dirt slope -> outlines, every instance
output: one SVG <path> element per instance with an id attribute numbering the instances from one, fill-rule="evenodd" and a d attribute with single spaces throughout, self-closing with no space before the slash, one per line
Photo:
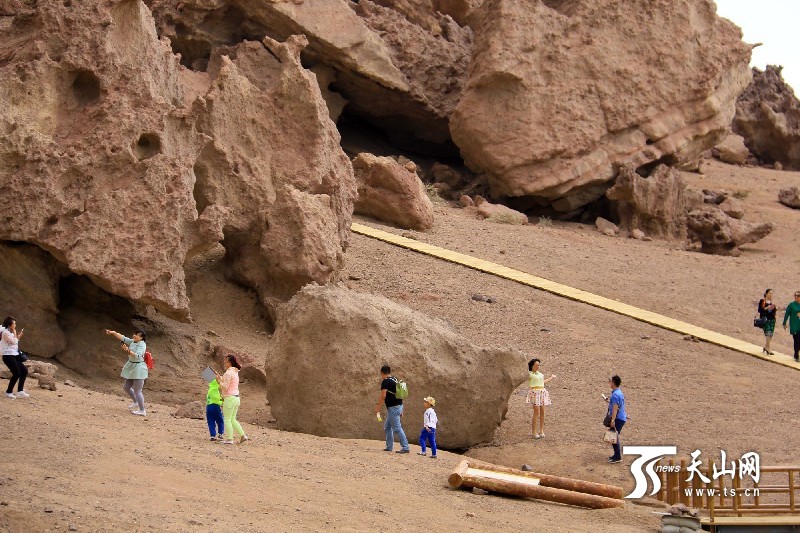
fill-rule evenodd
<path id="1" fill-rule="evenodd" d="M 254 442 L 230 449 L 206 442 L 204 422 L 172 419 L 172 406 L 204 393 L 198 377 L 167 386 L 156 374 L 148 383 L 148 400 L 171 404 L 151 405 L 148 419 L 132 419 L 120 397 L 61 386 L 57 394 L 33 389 L 31 402 L 3 400 L 0 416 L 7 430 L 0 442 L 0 482 L 0 529 L 15 531 L 65 530 L 71 522 L 81 530 L 217 530 L 231 527 L 228 516 L 243 530 L 386 530 L 402 523 L 407 530 L 494 531 L 535 527 L 551 531 L 656 530 L 657 521 L 649 508 L 629 505 L 626 509 L 596 512 L 447 490 L 445 477 L 459 457 L 445 452 L 437 463 L 413 455 L 402 457 L 381 453 L 381 429 L 376 424 L 374 441 L 343 441 L 279 432 L 269 428 L 247 426 Z M 632 486 L 628 458 L 620 465 L 605 464 L 609 449 L 599 441 L 604 405 L 600 398 L 611 372 L 621 374 L 631 419 L 623 431 L 624 444 L 676 444 L 684 456 L 699 448 L 707 462 L 723 448 L 731 458 L 755 449 L 764 464 L 796 464 L 800 459 L 793 446 L 799 422 L 798 372 L 706 344 L 687 341 L 673 333 L 354 235 L 343 280 L 355 289 L 380 294 L 446 320 L 475 342 L 513 346 L 543 358 L 543 371 L 559 375 L 549 388 L 554 402 L 547 414 L 547 438 L 536 442 L 529 438 L 529 409 L 522 395 L 512 396 L 508 416 L 490 445 L 468 451 L 470 455 L 512 466 L 528 463 L 545 472 Z M 748 219 L 776 221 L 777 231 L 736 258 L 722 258 L 685 251 L 672 244 L 605 237 L 590 228 L 574 224 L 510 226 L 470 219 L 462 211 L 437 205 L 437 223 L 431 232 L 418 234 L 420 239 L 489 259 L 756 342 L 762 339 L 749 324 L 758 298 L 767 285 L 775 289 L 782 306 L 799 284 L 800 214 L 777 204 L 777 189 L 800 183 L 800 174 L 711 164 L 704 177 L 687 176 L 694 186 L 742 191 Z M 211 329 L 235 348 L 263 355 L 264 322 L 258 315 L 255 296 L 223 280 L 214 256 L 193 265 L 189 278 L 194 323 L 186 327 L 185 334 L 203 336 Z M 244 389 L 242 420 L 268 420 L 261 388 Z M 97 381 L 88 376 L 75 376 L 80 384 L 117 392 L 117 381 Z M 790 347 L 788 335 L 778 330 L 775 347 L 786 353 Z M 498 298 L 494 305 L 470 300 L 475 292 Z M 405 421 L 409 436 L 416 437 L 420 421 Z M 371 409 L 375 398 L 365 398 L 354 410 Z"/>
<path id="2" fill-rule="evenodd" d="M 506 531 L 522 527 L 533 518 L 543 529 L 556 530 L 568 520 L 570 531 L 584 531 L 620 523 L 619 531 L 641 531 L 641 525 L 654 523 L 647 508 L 629 505 L 627 509 L 595 512 L 515 499 L 474 495 L 470 492 L 450 490 L 446 485 L 446 477 L 461 457 L 444 451 L 436 461 L 413 454 L 402 456 L 383 452 L 379 441 L 325 439 L 247 426 L 252 441 L 240 446 L 207 442 L 205 422 L 171 418 L 167 406 L 152 405 L 146 420 L 128 414 L 122 398 L 65 386 L 59 393 L 34 391 L 29 401 L 4 401 L 0 418 L 7 429 L 0 445 L 4 466 L 0 479 L 0 530 L 13 532 L 44 531 L 67 531 L 72 524 L 79 531 L 385 531 L 395 529 L 414 531 Z M 256 398 L 244 398 L 243 409 Z"/>

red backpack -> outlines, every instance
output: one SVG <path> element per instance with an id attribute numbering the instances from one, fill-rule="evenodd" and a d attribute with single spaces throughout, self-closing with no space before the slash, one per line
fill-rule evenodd
<path id="1" fill-rule="evenodd" d="M 154 368 L 154 359 L 150 351 L 145 351 L 144 357 L 144 361 L 148 369 L 149 370 Z"/>

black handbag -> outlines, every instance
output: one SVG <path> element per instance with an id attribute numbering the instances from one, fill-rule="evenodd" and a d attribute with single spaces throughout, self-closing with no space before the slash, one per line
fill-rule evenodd
<path id="1" fill-rule="evenodd" d="M 611 415 L 609 412 L 605 417 L 603 421 L 604 428 L 605 427 L 610 427 L 611 423 Z"/>
<path id="2" fill-rule="evenodd" d="M 764 317 L 756 316 L 753 321 L 753 326 L 762 330 L 767 323 L 768 319 Z"/>
<path id="3" fill-rule="evenodd" d="M 18 354 L 15 356 L 18 362 L 22 363 L 28 360 L 28 356 L 27 353 L 20 350 Z"/>

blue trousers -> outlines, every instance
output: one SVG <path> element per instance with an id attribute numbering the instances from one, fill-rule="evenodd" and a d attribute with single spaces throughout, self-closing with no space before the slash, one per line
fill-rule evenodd
<path id="1" fill-rule="evenodd" d="M 612 445 L 614 452 L 613 458 L 620 459 L 621 457 L 621 438 L 619 437 L 619 433 L 621 433 L 621 430 L 625 423 L 626 422 L 621 420 L 617 419 L 614 422 L 615 428 L 618 433 L 617 443 Z"/>
<path id="2" fill-rule="evenodd" d="M 432 428 L 429 430 L 423 427 L 419 439 L 419 444 L 421 448 L 421 452 L 424 453 L 426 452 L 426 440 L 432 451 L 432 456 L 436 456 L 437 452 L 436 437 L 436 429 Z"/>
<path id="3" fill-rule="evenodd" d="M 392 450 L 394 443 L 394 435 L 397 434 L 399 438 L 402 450 L 409 450 L 409 444 L 401 424 L 401 415 L 403 411 L 403 405 L 398 405 L 387 408 L 387 416 L 384 425 L 386 440 L 386 450 Z"/>
<path id="4" fill-rule="evenodd" d="M 222 435 L 224 434 L 224 421 L 222 407 L 216 404 L 208 404 L 206 407 L 206 417 L 211 437 L 215 437 L 217 434 Z"/>

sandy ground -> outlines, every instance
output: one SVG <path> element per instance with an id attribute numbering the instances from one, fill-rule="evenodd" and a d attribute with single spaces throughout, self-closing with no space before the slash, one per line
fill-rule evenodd
<path id="1" fill-rule="evenodd" d="M 380 453 L 380 427 L 376 427 L 376 441 L 338 441 L 273 430 L 262 384 L 249 383 L 240 418 L 263 425 L 248 427 L 254 442 L 230 449 L 205 441 L 204 421 L 171 418 L 175 405 L 205 396 L 197 371 L 206 361 L 185 354 L 210 339 L 265 358 L 262 341 L 269 334 L 252 293 L 224 280 L 218 255 L 209 254 L 190 268 L 193 324 L 168 324 L 181 342 L 153 339 L 165 365 L 148 381 L 147 400 L 158 402 L 144 421 L 126 414 L 122 397 L 62 386 L 57 393 L 35 390 L 31 401 L 4 401 L 0 415 L 9 429 L 0 440 L 0 454 L 4 459 L 0 483 L 0 528 L 15 531 L 64 530 L 72 523 L 82 531 L 131 529 L 204 530 L 382 530 L 393 528 L 442 531 L 531 529 L 592 532 L 601 529 L 655 531 L 658 523 L 650 508 L 629 504 L 623 510 L 591 511 L 446 489 L 446 476 L 459 458 L 445 452 L 438 461 Z M 446 319 L 474 343 L 513 346 L 543 359 L 542 370 L 559 376 L 549 386 L 554 405 L 547 412 L 547 438 L 535 441 L 530 436 L 530 412 L 521 390 L 510 400 L 508 416 L 493 441 L 466 454 L 514 467 L 527 462 L 540 471 L 633 487 L 628 458 L 619 466 L 605 463 L 611 449 L 600 441 L 608 375 L 621 374 L 631 419 L 622 432 L 625 444 L 675 444 L 683 457 L 700 448 L 703 460 L 717 459 L 720 448 L 733 458 L 753 449 L 761 454 L 762 464 L 800 464 L 794 444 L 800 419 L 797 371 L 706 344 L 686 341 L 681 335 L 353 234 L 342 279 L 355 290 L 378 293 L 423 312 Z M 800 184 L 800 173 L 733 167 L 711 162 L 703 176 L 686 175 L 694 187 L 741 191 L 749 220 L 773 220 L 779 229 L 735 258 L 702 255 L 671 243 L 609 238 L 581 224 L 510 226 L 472 219 L 460 210 L 439 204 L 435 229 L 416 235 L 421 240 L 497 262 L 758 343 L 764 338 L 750 325 L 757 300 L 768 285 L 783 306 L 800 283 L 800 214 L 776 203 L 778 188 Z M 119 380 L 63 370 L 58 373 L 94 390 L 119 394 Z M 787 354 L 790 337 L 779 329 L 774 347 Z M 470 299 L 476 292 L 498 299 L 494 305 Z M 371 409 L 372 397 L 353 409 Z M 408 434 L 415 434 L 419 425 L 407 421 Z M 358 220 L 391 231 L 398 231 L 371 221 Z"/>
<path id="2" fill-rule="evenodd" d="M 172 418 L 169 407 L 152 404 L 147 419 L 128 414 L 122 398 L 65 386 L 56 393 L 35 390 L 29 400 L 4 401 L 0 419 L 6 429 L 2 441 L 3 470 L 0 474 L 0 530 L 14 532 L 47 531 L 136 531 L 472 531 L 506 531 L 529 527 L 533 519 L 541 530 L 591 531 L 598 527 L 620 531 L 639 531 L 655 523 L 650 508 L 629 504 L 623 509 L 591 511 L 511 498 L 483 496 L 448 488 L 445 479 L 462 457 L 443 451 L 436 460 L 411 454 L 403 456 L 384 452 L 380 442 L 326 439 L 250 426 L 245 427 L 252 440 L 240 446 L 207 442 L 204 422 Z M 561 527 L 568 516 L 569 527 Z"/>

